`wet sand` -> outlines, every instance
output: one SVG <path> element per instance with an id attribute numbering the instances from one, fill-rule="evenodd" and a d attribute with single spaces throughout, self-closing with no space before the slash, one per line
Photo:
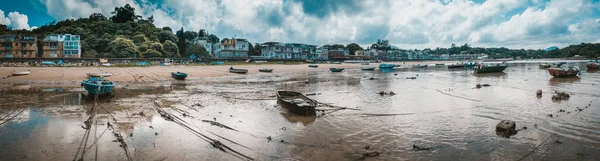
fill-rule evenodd
<path id="1" fill-rule="evenodd" d="M 276 64 L 267 64 L 227 65 L 182 66 L 162 66 L 140 67 L 0 67 L 0 76 L 10 76 L 12 71 L 20 72 L 30 70 L 32 74 L 24 76 L 13 76 L 6 78 L 0 79 L 0 85 L 28 84 L 33 85 L 49 85 L 78 86 L 81 81 L 87 77 L 86 73 L 104 73 L 108 72 L 113 74 L 109 79 L 118 83 L 118 87 L 126 85 L 150 85 L 153 83 L 158 83 L 172 80 L 170 72 L 184 72 L 189 75 L 187 80 L 192 81 L 200 81 L 204 78 L 230 76 L 240 76 L 243 74 L 228 73 L 229 67 L 248 69 L 248 75 L 257 74 L 270 74 L 258 72 L 258 69 L 265 68 L 269 68 L 274 69 L 272 73 L 308 72 L 311 71 L 323 71 L 333 67 L 351 69 L 363 67 L 360 63 L 356 64 L 344 63 L 342 64 L 318 64 L 319 68 L 309 68 L 307 64 L 296 64 L 292 65 Z M 406 68 L 413 65 L 420 64 L 428 64 L 433 65 L 437 63 L 456 63 L 453 61 L 429 61 L 427 62 L 389 62 L 396 64 L 401 64 L 401 68 Z M 379 63 L 371 63 L 369 66 L 378 67 Z"/>

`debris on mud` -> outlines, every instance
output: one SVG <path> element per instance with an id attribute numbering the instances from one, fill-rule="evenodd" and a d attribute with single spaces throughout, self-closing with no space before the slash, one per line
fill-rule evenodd
<path id="1" fill-rule="evenodd" d="M 378 94 L 382 96 L 384 95 L 388 95 L 392 96 L 396 94 L 397 93 L 395 93 L 392 91 L 389 92 L 381 91 L 376 94 Z"/>
<path id="2" fill-rule="evenodd" d="M 405 79 L 417 79 L 417 77 L 408 77 Z"/>
<path id="3" fill-rule="evenodd" d="M 418 151 L 430 150 L 432 148 L 430 147 L 420 147 L 414 144 L 413 145 L 413 150 Z"/>
<path id="4" fill-rule="evenodd" d="M 513 121 L 507 120 L 502 120 L 501 122 L 497 124 L 496 129 L 496 133 L 499 137 L 500 136 L 508 138 L 513 135 L 517 134 L 516 125 L 517 124 Z"/>
<path id="5" fill-rule="evenodd" d="M 570 94 L 566 93 L 567 92 L 563 92 L 555 91 L 555 95 L 552 96 L 552 100 L 568 100 L 570 98 Z"/>
<path id="6" fill-rule="evenodd" d="M 542 96 L 542 91 L 543 90 L 539 89 L 536 91 L 536 95 L 540 97 Z"/>

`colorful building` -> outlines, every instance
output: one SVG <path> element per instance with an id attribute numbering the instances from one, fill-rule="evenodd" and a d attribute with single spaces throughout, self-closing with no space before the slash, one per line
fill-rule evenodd
<path id="1" fill-rule="evenodd" d="M 47 58 L 81 58 L 81 54 L 80 35 L 63 34 L 65 35 L 54 34 L 50 34 L 52 35 L 47 35 L 42 43 L 43 47 L 42 48 L 42 57 Z"/>
<path id="2" fill-rule="evenodd" d="M 27 36 L 7 35 L 0 35 L 0 58 L 33 58 L 37 57 L 37 49 L 36 38 L 32 36 Z"/>
<path id="3" fill-rule="evenodd" d="M 245 39 L 241 39 L 234 38 L 226 40 L 222 43 L 221 43 L 213 45 L 213 53 L 214 53 L 213 57 L 216 58 L 248 58 L 249 44 L 249 42 Z"/>
<path id="4" fill-rule="evenodd" d="M 268 59 L 284 59 L 299 60 L 303 60 L 310 59 L 312 54 L 313 56 L 317 49 L 315 45 L 311 45 L 296 43 L 290 43 L 270 42 L 265 43 L 261 44 L 261 57 Z"/>

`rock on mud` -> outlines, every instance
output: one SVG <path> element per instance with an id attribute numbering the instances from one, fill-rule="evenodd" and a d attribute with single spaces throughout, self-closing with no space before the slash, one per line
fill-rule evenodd
<path id="1" fill-rule="evenodd" d="M 564 92 L 555 91 L 555 95 L 552 96 L 552 100 L 567 100 L 571 97 L 570 96 L 568 93 Z"/>
<path id="2" fill-rule="evenodd" d="M 507 120 L 502 120 L 501 122 L 497 124 L 496 129 L 496 134 L 503 137 L 507 137 L 507 138 L 513 135 L 517 134 L 516 125 L 517 124 L 513 121 Z"/>

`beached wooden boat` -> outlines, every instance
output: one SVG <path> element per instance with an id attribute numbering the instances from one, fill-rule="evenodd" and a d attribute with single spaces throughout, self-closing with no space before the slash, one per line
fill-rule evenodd
<path id="1" fill-rule="evenodd" d="M 308 65 L 308 67 L 313 68 L 318 68 L 318 65 Z"/>
<path id="2" fill-rule="evenodd" d="M 377 68 L 375 67 L 361 67 L 361 70 L 369 71 L 374 70 Z"/>
<path id="3" fill-rule="evenodd" d="M 229 72 L 234 73 L 243 74 L 245 74 L 249 71 L 246 69 L 236 69 L 232 67 L 230 67 Z"/>
<path id="4" fill-rule="evenodd" d="M 88 94 L 93 95 L 97 95 L 95 94 L 102 95 L 109 94 L 113 92 L 115 85 L 115 83 L 111 81 L 107 80 L 102 77 L 97 78 L 93 77 L 91 77 L 87 80 L 83 80 L 81 84 L 88 93 Z"/>
<path id="5" fill-rule="evenodd" d="M 258 69 L 260 73 L 261 72 L 272 72 L 273 70 L 274 69 L 264 68 L 262 69 Z"/>
<path id="6" fill-rule="evenodd" d="M 569 67 L 568 69 L 558 68 L 549 68 L 547 69 L 550 75 L 551 75 L 554 77 L 574 77 L 578 75 L 580 71 L 578 67 Z"/>
<path id="7" fill-rule="evenodd" d="M 591 62 L 587 64 L 586 65 L 587 69 L 590 70 L 599 69 L 600 64 L 598 63 Z"/>
<path id="8" fill-rule="evenodd" d="M 343 68 L 330 68 L 330 71 L 333 72 L 341 72 L 345 69 Z"/>
<path id="9" fill-rule="evenodd" d="M 503 64 L 498 64 L 496 65 L 483 65 L 475 66 L 474 68 L 474 72 L 477 73 L 486 73 L 503 72 L 507 67 L 507 66 Z"/>
<path id="10" fill-rule="evenodd" d="M 465 64 L 451 64 L 446 66 L 449 68 L 464 68 L 465 66 Z"/>
<path id="11" fill-rule="evenodd" d="M 112 76 L 112 73 L 87 73 L 87 76 L 90 77 L 108 77 Z"/>
<path id="12" fill-rule="evenodd" d="M 540 64 L 539 67 L 540 69 L 544 69 L 552 67 L 552 65 L 551 64 L 543 63 L 545 64 Z"/>
<path id="13" fill-rule="evenodd" d="M 390 69 L 395 67 L 395 64 L 380 64 L 379 67 L 381 69 Z"/>
<path id="14" fill-rule="evenodd" d="M 290 111 L 290 112 L 301 115 L 316 115 L 316 112 L 315 107 L 319 104 L 315 101 L 307 97 L 300 93 L 291 91 L 278 91 L 277 94 L 278 101 L 282 106 Z"/>
<path id="15" fill-rule="evenodd" d="M 171 76 L 175 79 L 180 80 L 185 80 L 185 79 L 188 75 L 188 74 L 181 72 L 171 72 Z"/>
<path id="16" fill-rule="evenodd" d="M 28 69 L 28 71 L 16 72 L 13 71 L 11 74 L 13 75 L 11 76 L 20 76 L 29 75 L 31 73 Z"/>
<path id="17" fill-rule="evenodd" d="M 425 68 L 429 66 L 427 65 L 422 65 L 418 64 L 412 67 L 415 68 Z"/>

